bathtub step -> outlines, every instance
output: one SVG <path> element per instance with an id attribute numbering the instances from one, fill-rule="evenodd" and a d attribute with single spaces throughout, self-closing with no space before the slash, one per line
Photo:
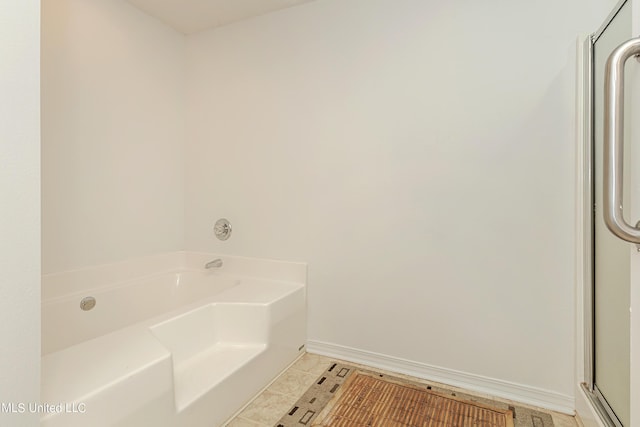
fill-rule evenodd
<path id="1" fill-rule="evenodd" d="M 174 385 L 176 410 L 180 412 L 239 370 L 248 363 L 266 350 L 266 344 L 232 344 L 218 343 L 192 357 L 174 364 Z"/>

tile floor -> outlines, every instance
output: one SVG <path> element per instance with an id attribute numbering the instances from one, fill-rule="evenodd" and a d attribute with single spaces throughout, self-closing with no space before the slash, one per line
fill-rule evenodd
<path id="1" fill-rule="evenodd" d="M 332 361 L 339 360 L 309 353 L 305 353 L 258 396 L 251 402 L 234 418 L 225 425 L 231 427 L 273 427 L 313 383 L 329 366 Z M 574 417 L 549 411 L 545 411 L 552 415 L 555 427 L 575 427 L 579 426 Z M 408 376 L 344 361 L 347 363 L 367 369 L 421 383 L 429 383 L 431 382 Z M 469 394 L 475 394 L 481 397 L 491 397 L 482 394 L 463 391 Z M 438 384 L 438 386 L 455 390 L 455 388 Z M 492 398 L 509 403 L 514 403 L 507 400 Z M 521 406 L 527 406 L 520 403 L 516 403 Z"/>

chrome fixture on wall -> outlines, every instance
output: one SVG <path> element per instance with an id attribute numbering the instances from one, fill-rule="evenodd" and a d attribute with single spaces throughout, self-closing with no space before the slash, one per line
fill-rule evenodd
<path id="1" fill-rule="evenodd" d="M 218 268 L 222 267 L 223 263 L 222 259 L 218 258 L 217 258 L 205 264 L 205 269 Z"/>
<path id="2" fill-rule="evenodd" d="M 96 301 L 94 297 L 89 296 L 82 299 L 80 303 L 80 307 L 83 311 L 87 311 L 92 309 L 96 306 Z"/>
<path id="3" fill-rule="evenodd" d="M 232 228 L 230 222 L 226 218 L 222 218 L 215 222 L 214 229 L 214 233 L 217 238 L 222 241 L 226 240 L 231 236 Z"/>

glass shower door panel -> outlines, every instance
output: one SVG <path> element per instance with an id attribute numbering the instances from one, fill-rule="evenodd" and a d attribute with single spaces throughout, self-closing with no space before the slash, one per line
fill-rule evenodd
<path id="1" fill-rule="evenodd" d="M 630 244 L 614 236 L 607 228 L 603 219 L 603 166 L 604 74 L 605 64 L 609 55 L 618 45 L 631 38 L 631 5 L 628 1 L 594 44 L 594 180 L 595 184 L 594 193 L 595 208 L 594 227 L 594 282 L 595 311 L 594 338 L 595 386 L 611 408 L 623 426 L 629 426 L 630 406 Z M 624 188 L 629 190 L 629 165 L 625 164 Z M 629 135 L 629 108 L 625 108 L 625 135 Z M 629 200 L 624 199 L 623 206 L 630 206 Z M 627 146 L 628 136 L 625 140 L 625 151 L 629 152 Z M 629 212 L 625 212 L 625 217 L 629 218 Z"/>

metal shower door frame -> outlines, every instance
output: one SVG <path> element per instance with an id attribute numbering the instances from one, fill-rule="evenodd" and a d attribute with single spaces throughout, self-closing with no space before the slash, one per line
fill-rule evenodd
<path id="1" fill-rule="evenodd" d="M 585 204 L 588 208 L 588 215 L 584 215 L 585 230 L 590 230 L 584 234 L 584 252 L 583 273 L 585 278 L 583 315 L 584 319 L 584 367 L 582 387 L 602 421 L 607 427 L 623 427 L 595 383 L 595 276 L 594 272 L 595 262 L 595 227 L 594 220 L 595 208 L 594 203 L 595 185 L 593 164 L 595 144 L 594 122 L 595 110 L 594 99 L 595 83 L 594 45 L 615 18 L 622 8 L 630 0 L 620 0 L 596 32 L 587 37 L 583 46 L 584 70 L 584 91 L 583 95 L 584 127 L 583 131 L 585 148 L 583 161 L 585 174 L 584 183 Z"/>

